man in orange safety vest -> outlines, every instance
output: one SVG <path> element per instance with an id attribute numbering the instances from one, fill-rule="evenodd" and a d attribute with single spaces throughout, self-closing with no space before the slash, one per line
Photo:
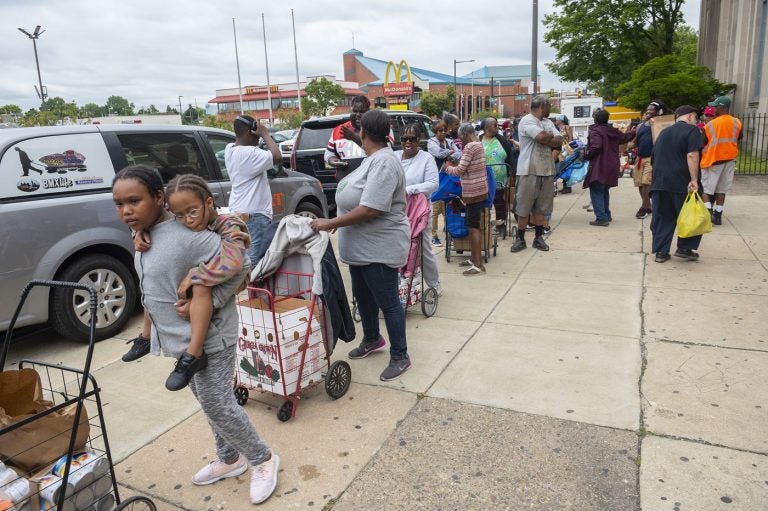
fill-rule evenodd
<path id="1" fill-rule="evenodd" d="M 740 120 L 730 115 L 731 98 L 724 96 L 720 96 L 707 105 L 715 108 L 715 118 L 706 124 L 705 129 L 706 143 L 703 149 L 700 165 L 701 169 L 701 180 L 703 188 L 705 205 L 710 212 L 713 225 L 721 225 L 723 208 L 726 194 L 730 192 L 735 171 L 735 161 L 738 156 L 738 142 L 741 138 L 742 132 L 742 124 Z M 712 200 L 714 195 L 715 204 L 713 209 Z"/>

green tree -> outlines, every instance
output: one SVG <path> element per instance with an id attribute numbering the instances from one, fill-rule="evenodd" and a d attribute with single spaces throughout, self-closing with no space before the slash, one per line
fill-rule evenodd
<path id="1" fill-rule="evenodd" d="M 40 126 L 47 126 L 54 125 L 58 119 L 54 113 L 50 111 L 39 111 L 33 108 L 26 112 L 21 120 L 20 124 L 25 127 Z"/>
<path id="2" fill-rule="evenodd" d="M 9 104 L 1 106 L 0 107 L 0 114 L 21 114 L 22 112 L 21 108 L 17 105 L 13 104 Z"/>
<path id="3" fill-rule="evenodd" d="M 167 105 L 166 109 L 166 113 L 172 113 L 177 114 L 179 113 L 177 109 L 174 107 L 169 106 L 171 105 Z"/>
<path id="4" fill-rule="evenodd" d="M 483 110 L 475 113 L 473 117 L 472 116 L 472 121 L 479 121 L 489 117 L 499 118 L 499 113 L 494 110 Z"/>
<path id="5" fill-rule="evenodd" d="M 203 119 L 203 125 L 207 127 L 212 127 L 226 130 L 233 131 L 233 125 L 231 121 L 220 120 L 214 115 L 206 115 Z"/>
<path id="6" fill-rule="evenodd" d="M 205 110 L 202 108 L 196 108 L 189 104 L 187 109 L 184 112 L 182 116 L 182 124 L 198 124 L 200 120 L 205 114 Z"/>
<path id="7" fill-rule="evenodd" d="M 553 4 L 557 11 L 544 17 L 544 25 L 548 28 L 543 39 L 556 50 L 556 61 L 547 64 L 548 68 L 562 80 L 586 83 L 589 88 L 606 97 L 613 97 L 617 85 L 626 80 L 632 71 L 650 59 L 673 53 L 676 29 L 683 23 L 681 10 L 684 0 L 554 0 Z"/>
<path id="8" fill-rule="evenodd" d="M 673 54 L 678 55 L 682 58 L 684 62 L 692 65 L 696 65 L 696 60 L 698 48 L 698 35 L 694 28 L 687 25 L 682 25 L 676 30 L 673 46 Z"/>
<path id="9" fill-rule="evenodd" d="M 101 117 L 105 115 L 105 108 L 102 106 L 95 103 L 86 103 L 85 105 L 81 106 L 79 110 L 79 114 L 81 118 L 86 118 Z"/>
<path id="10" fill-rule="evenodd" d="M 131 103 L 126 99 L 120 96 L 113 95 L 108 98 L 106 102 L 105 107 L 108 113 L 113 113 L 119 115 L 134 115 L 134 111 L 135 105 Z"/>
<path id="11" fill-rule="evenodd" d="M 633 72 L 630 79 L 617 87 L 618 101 L 621 105 L 643 111 L 651 100 L 660 99 L 671 108 L 686 104 L 700 108 L 713 98 L 727 93 L 736 87 L 732 84 L 723 84 L 713 77 L 711 72 L 708 68 L 685 62 L 684 57 L 677 55 L 668 55 L 661 57 L 654 58 Z"/>
<path id="12" fill-rule="evenodd" d="M 341 86 L 330 81 L 324 77 L 313 80 L 305 86 L 306 97 L 301 98 L 302 111 L 308 116 L 323 116 L 327 115 L 339 104 L 344 100 L 345 95 L 344 90 Z"/>
<path id="13" fill-rule="evenodd" d="M 423 113 L 431 117 L 442 117 L 443 112 L 449 112 L 455 110 L 455 92 L 452 85 L 447 87 L 446 93 L 434 93 L 427 91 L 421 94 L 420 108 Z"/>
<path id="14" fill-rule="evenodd" d="M 77 119 L 78 115 L 78 108 L 74 101 L 69 103 L 60 97 L 54 97 L 47 100 L 41 108 L 41 111 L 51 113 L 56 120 L 60 120 L 68 117 L 71 119 Z"/>
<path id="15" fill-rule="evenodd" d="M 150 104 L 149 107 L 146 108 L 146 113 L 150 115 L 154 115 L 159 114 L 159 110 L 156 108 L 154 104 Z"/>
<path id="16" fill-rule="evenodd" d="M 296 129 L 300 127 L 302 122 L 306 119 L 305 113 L 295 109 L 280 109 L 275 112 L 275 118 L 279 120 L 279 123 L 282 129 Z"/>

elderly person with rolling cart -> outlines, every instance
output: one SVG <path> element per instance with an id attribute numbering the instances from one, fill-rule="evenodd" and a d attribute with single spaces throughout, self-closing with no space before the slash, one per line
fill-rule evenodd
<path id="1" fill-rule="evenodd" d="M 460 177 L 462 192 L 462 200 L 466 205 L 466 211 L 465 224 L 468 228 L 471 251 L 470 259 L 460 264 L 468 267 L 462 274 L 466 276 L 472 276 L 485 272 L 481 249 L 481 221 L 485 201 L 488 197 L 488 179 L 486 169 L 486 161 L 483 146 L 478 140 L 474 127 L 471 123 L 464 123 L 458 128 L 458 133 L 463 145 L 463 154 L 457 166 L 449 166 L 444 170 L 447 174 Z"/>

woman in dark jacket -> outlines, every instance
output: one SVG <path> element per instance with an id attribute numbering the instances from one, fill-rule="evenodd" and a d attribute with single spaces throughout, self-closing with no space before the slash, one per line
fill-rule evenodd
<path id="1" fill-rule="evenodd" d="M 618 185 L 618 181 L 620 166 L 619 146 L 632 140 L 635 136 L 635 130 L 624 133 L 608 123 L 609 111 L 601 110 L 595 114 L 595 124 L 590 126 L 588 136 L 588 146 L 583 158 L 589 160 L 589 169 L 584 181 L 583 187 L 589 189 L 596 220 L 589 222 L 594 226 L 608 226 L 612 219 L 609 203 L 609 189 Z"/>

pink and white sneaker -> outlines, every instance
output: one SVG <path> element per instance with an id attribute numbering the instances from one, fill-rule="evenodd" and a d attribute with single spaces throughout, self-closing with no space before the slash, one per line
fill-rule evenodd
<path id="1" fill-rule="evenodd" d="M 270 460 L 264 462 L 254 467 L 253 470 L 250 488 L 250 499 L 253 504 L 258 504 L 267 500 L 272 494 L 276 488 L 280 459 L 278 455 L 273 452 Z"/>
<path id="2" fill-rule="evenodd" d="M 249 464 L 244 456 L 240 455 L 234 464 L 227 464 L 218 459 L 209 463 L 194 475 L 192 479 L 193 484 L 198 485 L 209 485 L 226 478 L 235 477 L 244 473 L 247 469 Z"/>

